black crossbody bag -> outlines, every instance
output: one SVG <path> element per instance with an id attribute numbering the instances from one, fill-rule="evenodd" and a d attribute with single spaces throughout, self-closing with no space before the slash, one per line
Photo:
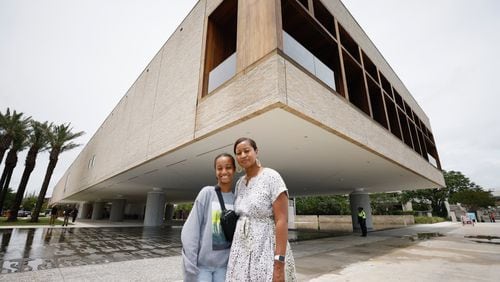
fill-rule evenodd
<path id="1" fill-rule="evenodd" d="M 234 210 L 226 210 L 220 187 L 216 184 L 215 189 L 216 193 L 218 197 L 222 212 L 221 211 L 220 223 L 224 234 L 228 242 L 232 242 L 237 223 L 238 217 Z"/>

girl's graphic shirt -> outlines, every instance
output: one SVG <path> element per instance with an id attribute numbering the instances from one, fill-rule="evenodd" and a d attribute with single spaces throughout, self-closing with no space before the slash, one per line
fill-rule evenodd
<path id="1" fill-rule="evenodd" d="M 213 250 L 218 250 L 230 248 L 231 243 L 227 241 L 224 234 L 220 223 L 220 219 L 222 211 L 218 198 L 215 199 L 218 201 L 212 201 L 211 207 L 212 213 L 211 211 L 212 217 L 212 246 Z M 230 209 L 233 210 L 233 205 L 226 203 L 226 199 L 225 204 L 226 209 Z"/>

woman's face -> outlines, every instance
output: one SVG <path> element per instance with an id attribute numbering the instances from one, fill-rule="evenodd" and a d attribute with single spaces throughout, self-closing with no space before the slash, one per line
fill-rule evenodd
<path id="1" fill-rule="evenodd" d="M 256 163 L 257 155 L 257 153 L 248 141 L 243 141 L 236 146 L 236 150 L 235 150 L 237 162 L 242 168 L 246 169 L 252 166 Z"/>
<path id="2" fill-rule="evenodd" d="M 231 158 L 226 156 L 221 156 L 216 160 L 215 167 L 216 173 L 216 177 L 218 180 L 219 184 L 229 184 L 232 182 L 235 170 Z"/>

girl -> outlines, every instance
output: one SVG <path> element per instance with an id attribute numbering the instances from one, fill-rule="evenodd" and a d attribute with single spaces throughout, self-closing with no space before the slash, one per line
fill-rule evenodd
<path id="1" fill-rule="evenodd" d="M 216 282 L 225 281 L 226 270 L 231 244 L 226 239 L 220 225 L 220 220 L 221 208 L 214 186 L 206 186 L 199 193 L 195 201 L 192 209 L 183 227 L 181 234 L 181 238 L 183 249 L 184 281 L 193 282 L 199 281 Z M 224 153 L 217 156 L 214 161 L 216 176 L 224 201 L 226 209 L 233 209 L 234 197 L 231 189 L 235 170 L 235 160 L 231 155 Z"/>

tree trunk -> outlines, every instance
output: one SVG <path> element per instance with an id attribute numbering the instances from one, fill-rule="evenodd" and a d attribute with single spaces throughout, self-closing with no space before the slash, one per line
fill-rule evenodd
<path id="1" fill-rule="evenodd" d="M 1 140 L 0 138 L 0 164 L 1 164 L 5 153 L 9 147 L 12 141 L 12 138 L 8 136 L 4 136 Z"/>
<path id="2" fill-rule="evenodd" d="M 17 221 L 17 214 L 22 203 L 23 198 L 26 187 L 31 174 L 36 164 L 36 159 L 39 149 L 34 147 L 31 147 L 28 153 L 26 158 L 25 167 L 16 195 L 15 201 L 13 206 L 11 209 L 10 218 L 9 216 L 8 221 Z"/>
<path id="3" fill-rule="evenodd" d="M 5 180 L 5 184 L 1 192 L 0 193 L 0 211 L 3 211 L 3 205 L 4 201 L 5 201 L 9 186 L 13 170 L 14 169 L 8 169 L 7 173 Z"/>
<path id="4" fill-rule="evenodd" d="M 32 222 L 38 222 L 39 214 L 41 210 L 50 181 L 53 172 L 58 160 L 59 150 L 55 150 L 53 149 L 50 154 L 50 159 L 46 172 L 42 186 L 37 201 L 35 209 L 32 214 L 31 221 Z"/>
<path id="5" fill-rule="evenodd" d="M 2 175 L 0 179 L 0 196 L 3 192 L 3 184 L 4 184 L 7 177 L 8 172 L 6 167 L 5 167 L 2 173 Z M 0 211 L 1 213 L 1 208 Z"/>
<path id="6" fill-rule="evenodd" d="M 13 149 L 12 148 L 9 152 L 7 156 L 5 165 L 1 180 L 0 181 L 0 186 L 1 190 L 0 195 L 0 211 L 3 211 L 3 205 L 9 187 L 12 174 L 15 167 L 17 163 L 17 150 Z"/>

